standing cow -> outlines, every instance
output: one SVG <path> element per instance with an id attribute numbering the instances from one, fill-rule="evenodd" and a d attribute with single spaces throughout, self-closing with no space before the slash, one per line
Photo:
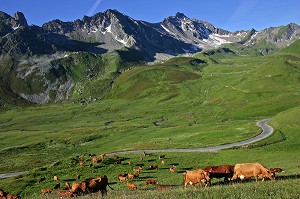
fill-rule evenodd
<path id="1" fill-rule="evenodd" d="M 209 172 L 207 172 L 201 169 L 197 169 L 199 170 L 190 171 L 186 171 L 184 174 L 184 188 L 186 188 L 188 184 L 193 185 L 196 190 L 195 184 L 199 183 L 200 187 L 202 187 L 205 183 L 205 188 L 210 182 L 210 176 Z"/>
<path id="2" fill-rule="evenodd" d="M 232 180 L 239 178 L 242 180 L 246 178 L 255 177 L 256 181 L 258 181 L 258 178 L 262 178 L 262 181 L 264 181 L 264 178 L 267 177 L 271 180 L 275 180 L 275 175 L 268 169 L 259 163 L 247 163 L 245 164 L 236 164 L 234 168 L 234 174 L 232 178 Z"/>
<path id="3" fill-rule="evenodd" d="M 228 183 L 228 177 L 230 180 L 233 176 L 234 172 L 234 166 L 232 165 L 224 165 L 220 166 L 208 166 L 203 169 L 205 171 L 210 173 L 210 177 L 213 178 L 220 178 L 224 177 L 224 182 L 227 183 Z"/>

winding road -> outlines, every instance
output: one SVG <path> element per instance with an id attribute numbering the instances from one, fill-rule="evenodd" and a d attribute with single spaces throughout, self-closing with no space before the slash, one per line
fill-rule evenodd
<path id="1" fill-rule="evenodd" d="M 258 122 L 255 124 L 261 128 L 262 128 L 262 133 L 254 137 L 247 140 L 242 141 L 230 144 L 220 145 L 216 146 L 199 148 L 183 149 L 169 149 L 149 150 L 140 150 L 124 151 L 109 153 L 105 154 L 108 156 L 118 155 L 127 154 L 134 154 L 151 153 L 172 152 L 213 152 L 218 151 L 222 149 L 226 149 L 250 144 L 256 142 L 265 138 L 271 135 L 274 131 L 272 127 L 267 124 L 267 122 L 271 119 L 265 119 L 263 120 Z M 11 173 L 4 174 L 0 174 L 0 179 L 3 178 L 13 177 L 21 175 L 27 171 L 23 172 Z"/>

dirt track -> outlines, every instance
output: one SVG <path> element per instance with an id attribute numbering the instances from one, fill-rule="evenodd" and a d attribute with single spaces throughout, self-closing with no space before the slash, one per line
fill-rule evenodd
<path id="1" fill-rule="evenodd" d="M 239 146 L 247 145 L 256 142 L 269 136 L 273 133 L 273 128 L 266 123 L 271 119 L 266 119 L 256 123 L 258 126 L 262 128 L 262 133 L 256 136 L 247 140 L 242 141 L 230 144 L 214 146 L 212 147 L 195 148 L 187 149 L 170 149 L 150 150 L 140 150 L 126 151 L 116 152 L 105 154 L 109 156 L 115 155 L 130 154 L 138 154 L 147 153 L 176 152 L 214 152 L 222 149 L 226 149 Z M 21 175 L 26 172 L 18 172 L 16 173 L 0 174 L 0 179 L 3 178 L 14 177 L 20 175 Z"/>

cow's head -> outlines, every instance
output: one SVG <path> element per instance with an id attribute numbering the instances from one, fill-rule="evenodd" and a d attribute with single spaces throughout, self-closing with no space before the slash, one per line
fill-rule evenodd
<path id="1" fill-rule="evenodd" d="M 208 183 L 210 180 L 210 172 L 208 172 L 204 171 L 203 173 L 204 177 Z"/>

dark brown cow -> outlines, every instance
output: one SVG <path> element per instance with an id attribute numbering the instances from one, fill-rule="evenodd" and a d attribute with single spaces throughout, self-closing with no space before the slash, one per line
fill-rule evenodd
<path id="1" fill-rule="evenodd" d="M 152 165 L 151 164 L 150 169 L 158 169 L 158 165 Z"/>
<path id="2" fill-rule="evenodd" d="M 258 178 L 262 178 L 262 181 L 264 181 L 264 178 L 267 177 L 271 180 L 275 180 L 275 175 L 268 169 L 259 163 L 247 163 L 245 164 L 236 164 L 234 168 L 234 174 L 232 178 L 232 180 L 239 178 L 242 180 L 245 178 L 255 177 L 256 181 L 258 181 Z"/>
<path id="3" fill-rule="evenodd" d="M 71 189 L 71 193 L 77 194 L 86 193 L 92 193 L 100 191 L 102 195 L 102 196 L 106 194 L 107 194 L 107 184 L 109 187 L 108 179 L 106 175 L 105 175 L 98 178 L 94 178 L 83 181 L 81 183 L 77 184 L 73 184 Z"/>
<path id="4" fill-rule="evenodd" d="M 270 168 L 269 170 L 274 173 L 278 173 L 283 172 L 285 171 L 281 168 Z"/>
<path id="5" fill-rule="evenodd" d="M 155 185 L 157 182 L 157 180 L 148 179 L 145 181 L 145 185 L 151 184 Z"/>
<path id="6" fill-rule="evenodd" d="M 234 172 L 234 166 L 232 165 L 223 165 L 219 166 L 208 166 L 202 169 L 205 171 L 210 173 L 210 177 L 213 178 L 220 178 L 224 177 L 224 182 L 227 183 L 228 181 L 228 177 L 230 180 L 233 176 Z"/>
<path id="7" fill-rule="evenodd" d="M 202 187 L 204 183 L 206 188 L 210 181 L 210 173 L 205 171 L 201 169 L 197 169 L 199 170 L 190 171 L 186 171 L 184 174 L 184 188 L 186 188 L 188 184 L 193 185 L 196 190 L 195 184 L 199 183 L 200 187 Z"/>

